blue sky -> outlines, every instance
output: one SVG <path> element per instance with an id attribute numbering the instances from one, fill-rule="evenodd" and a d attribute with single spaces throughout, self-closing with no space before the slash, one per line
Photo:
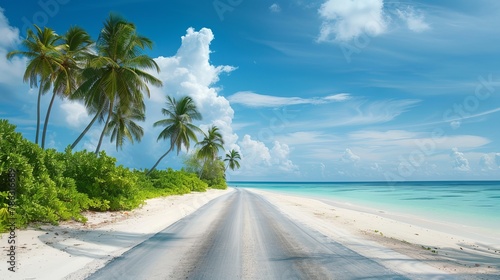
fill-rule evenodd
<path id="1" fill-rule="evenodd" d="M 154 40 L 154 48 L 147 53 L 156 60 L 162 70 L 158 76 L 164 83 L 163 88 L 151 88 L 152 94 L 147 102 L 147 118 L 143 125 L 146 135 L 139 144 L 127 143 L 120 152 L 107 138 L 103 148 L 121 164 L 133 168 L 150 168 L 159 156 L 168 149 L 166 142 L 156 142 L 160 129 L 151 125 L 160 118 L 166 96 L 192 96 L 205 118 L 197 124 L 204 129 L 213 124 L 220 128 L 225 138 L 227 149 L 237 149 L 242 155 L 242 169 L 228 173 L 229 180 L 308 181 L 425 180 L 500 180 L 500 174 L 500 42 L 500 2 L 492 0 L 472 1 L 388 1 L 380 0 L 264 1 L 231 0 L 199 1 L 110 1 L 40 0 L 28 5 L 13 1 L 0 1 L 0 118 L 9 119 L 30 141 L 35 139 L 37 90 L 22 82 L 26 61 L 20 57 L 7 61 L 4 54 L 19 47 L 27 27 L 34 23 L 52 28 L 62 35 L 72 25 L 82 26 L 96 39 L 104 21 L 112 11 L 135 23 L 140 33 Z M 91 119 L 81 104 L 58 99 L 48 129 L 49 147 L 62 150 L 74 140 Z M 96 145 L 101 127 L 96 125 L 77 148 L 92 150 Z M 164 159 L 159 168 L 182 167 L 182 158 L 173 155 Z M 50 98 L 46 94 L 42 106 L 42 118 Z"/>

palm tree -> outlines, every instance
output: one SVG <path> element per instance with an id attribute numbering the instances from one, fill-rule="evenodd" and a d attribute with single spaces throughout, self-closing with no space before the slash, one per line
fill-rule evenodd
<path id="1" fill-rule="evenodd" d="M 192 120 L 201 120 L 202 118 L 193 101 L 190 97 L 183 97 L 178 101 L 174 98 L 167 96 L 167 108 L 162 108 L 162 113 L 167 116 L 167 118 L 154 123 L 154 127 L 161 126 L 165 127 L 159 135 L 157 140 L 164 139 L 169 139 L 170 143 L 170 146 L 166 153 L 161 156 L 152 168 L 148 171 L 147 175 L 151 173 L 165 156 L 172 150 L 177 149 L 177 156 L 183 145 L 188 150 L 190 149 L 190 140 L 197 141 L 196 132 L 201 132 L 201 130 L 196 126 L 192 124 Z"/>
<path id="2" fill-rule="evenodd" d="M 22 43 L 26 51 L 17 50 L 9 52 L 7 55 L 7 59 L 9 59 L 16 55 L 21 55 L 28 58 L 28 63 L 24 74 L 23 81 L 28 82 L 29 80 L 30 87 L 38 87 L 39 89 L 37 101 L 37 123 L 35 144 L 38 144 L 39 140 L 40 122 L 40 112 L 41 96 L 49 90 L 52 84 L 53 74 L 54 70 L 60 65 L 60 54 L 59 50 L 61 46 L 57 44 L 61 38 L 52 29 L 45 27 L 43 30 L 35 24 L 34 26 L 36 33 L 29 29 L 26 38 Z"/>
<path id="3" fill-rule="evenodd" d="M 206 134 L 204 132 L 204 138 L 201 142 L 197 143 L 197 146 L 201 146 L 197 153 L 196 157 L 203 161 L 201 172 L 199 175 L 200 179 L 203 176 L 206 166 L 212 166 L 212 163 L 217 159 L 217 155 L 220 149 L 224 149 L 223 146 L 224 142 L 222 136 L 219 131 L 218 127 L 212 125 L 208 130 Z"/>
<path id="4" fill-rule="evenodd" d="M 228 164 L 225 169 L 226 171 L 228 167 L 232 170 L 236 169 L 235 168 L 239 169 L 240 167 L 240 163 L 237 161 L 242 159 L 241 158 L 239 152 L 233 149 L 230 152 L 225 155 L 227 157 L 223 160 L 228 162 Z"/>
<path id="5" fill-rule="evenodd" d="M 198 150 L 197 157 L 201 159 L 211 160 L 211 161 L 215 160 L 220 149 L 224 149 L 223 147 L 224 141 L 222 136 L 217 126 L 212 126 L 208 129 L 207 134 L 204 134 L 204 139 L 200 142 L 196 144 L 202 147 Z"/>
<path id="6" fill-rule="evenodd" d="M 111 134 L 111 142 L 116 141 L 116 149 L 121 148 L 126 137 L 131 143 L 134 143 L 134 139 L 140 141 L 144 133 L 144 129 L 133 121 L 145 121 L 145 106 L 143 102 L 141 106 L 134 106 L 126 108 L 119 106 L 117 106 L 115 110 L 112 114 L 112 116 L 107 128 L 106 134 L 108 135 Z"/>
<path id="7" fill-rule="evenodd" d="M 128 107 L 143 103 L 143 93 L 150 95 L 148 84 L 156 86 L 162 86 L 162 82 L 143 70 L 150 69 L 161 71 L 153 59 L 142 53 L 144 49 L 152 47 L 152 41 L 147 38 L 137 34 L 135 25 L 115 15 L 110 15 L 102 29 L 96 44 L 97 54 L 90 61 L 87 68 L 83 72 L 84 81 L 77 91 L 76 98 L 82 98 L 88 108 L 94 108 L 97 115 L 107 116 L 95 153 L 98 154 L 114 110 L 124 110 Z M 96 116 L 92 123 L 99 117 Z"/>
<path id="8" fill-rule="evenodd" d="M 76 140 L 75 140 L 71 146 L 71 149 L 74 149 L 85 135 L 90 129 L 98 119 L 101 124 L 104 120 L 106 112 L 108 112 L 109 101 L 101 95 L 99 99 L 94 99 L 92 104 L 87 104 L 87 110 L 90 115 L 94 115 L 93 119 L 90 122 L 80 134 Z M 77 100 L 81 99 L 85 100 L 85 98 L 78 95 L 73 95 L 70 99 Z"/>
<path id="9" fill-rule="evenodd" d="M 42 136 L 41 148 L 44 149 L 46 133 L 51 111 L 56 95 L 63 97 L 67 97 L 75 91 L 79 84 L 81 77 L 82 68 L 90 56 L 91 51 L 90 48 L 93 42 L 89 34 L 84 30 L 78 27 L 71 27 L 68 31 L 62 38 L 63 41 L 60 48 L 61 58 L 59 65 L 54 72 L 53 89 L 52 97 L 47 111 Z"/>

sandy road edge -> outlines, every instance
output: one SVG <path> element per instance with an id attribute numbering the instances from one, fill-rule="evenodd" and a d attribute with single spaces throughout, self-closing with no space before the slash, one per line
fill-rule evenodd
<path id="1" fill-rule="evenodd" d="M 205 192 L 171 196 L 147 200 L 145 205 L 131 211 L 109 212 L 87 212 L 83 214 L 89 219 L 85 225 L 74 222 L 65 222 L 57 226 L 43 226 L 38 229 L 17 230 L 16 263 L 16 272 L 7 271 L 8 266 L 4 260 L 7 256 L 3 253 L 7 250 L 7 235 L 3 234 L 0 239 L 0 247 L 2 251 L 0 270 L 0 275 L 8 275 L 8 279 L 83 279 L 104 265 L 110 260 L 120 255 L 153 235 L 184 217 L 192 213 L 213 199 L 233 191 L 230 187 L 228 190 L 209 190 Z"/>

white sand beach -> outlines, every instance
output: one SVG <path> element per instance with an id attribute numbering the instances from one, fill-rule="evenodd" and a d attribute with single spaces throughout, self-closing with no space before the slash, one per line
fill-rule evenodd
<path id="1" fill-rule="evenodd" d="M 406 217 L 336 202 L 327 202 L 314 199 L 274 193 L 253 189 L 249 189 L 269 202 L 287 217 L 294 221 L 322 234 L 359 254 L 371 259 L 393 271 L 406 275 L 432 274 L 437 275 L 456 275 L 463 279 L 493 279 L 500 276 L 500 235 L 483 233 L 479 234 L 472 229 L 462 229 L 413 217 Z M 0 267 L 1 279 L 83 279 L 110 261 L 163 229 L 195 211 L 211 200 L 229 193 L 233 193 L 235 189 L 229 187 L 228 191 L 210 190 L 205 193 L 196 193 L 180 196 L 173 196 L 148 200 L 146 205 L 139 209 L 127 212 L 101 213 L 87 211 L 88 222 L 84 224 L 69 222 L 62 223 L 58 226 L 42 226 L 38 229 L 18 230 L 17 235 L 16 261 L 17 261 L 16 273 L 8 272 L 5 263 Z M 0 240 L 2 251 L 7 251 L 5 233 Z"/>

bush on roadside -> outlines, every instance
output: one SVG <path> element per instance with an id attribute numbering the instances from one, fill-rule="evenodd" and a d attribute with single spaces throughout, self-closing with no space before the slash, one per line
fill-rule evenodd
<path id="1" fill-rule="evenodd" d="M 204 192 L 207 188 L 207 184 L 198 178 L 195 174 L 186 172 L 182 170 L 178 171 L 174 171 L 174 170 L 170 168 L 167 170 L 155 170 L 150 173 L 149 178 L 154 188 L 158 190 L 162 190 L 169 194 L 184 194 L 193 191 Z"/>
<path id="2" fill-rule="evenodd" d="M 100 211 L 130 210 L 143 204 L 145 199 L 176 194 L 184 194 L 194 191 L 202 192 L 206 190 L 208 186 L 194 174 L 185 171 L 163 170 L 154 170 L 150 176 L 146 176 L 144 171 L 130 170 L 122 166 L 117 166 L 115 158 L 108 156 L 104 151 L 97 156 L 91 152 L 85 151 L 73 152 L 68 148 L 62 153 L 53 149 L 43 150 L 37 145 L 27 140 L 19 133 L 15 131 L 15 126 L 10 124 L 5 120 L 0 120 L 0 232 L 5 231 L 10 218 L 8 208 L 8 197 L 9 185 L 7 181 L 10 167 L 15 170 L 17 182 L 15 208 L 15 219 L 16 227 L 23 228 L 33 222 L 38 222 L 56 224 L 60 221 L 72 219 L 78 221 L 85 222 L 85 218 L 80 212 L 89 209 Z"/>
<path id="3" fill-rule="evenodd" d="M 17 227 L 24 227 L 31 222 L 44 222 L 54 224 L 61 220 L 73 219 L 84 222 L 85 218 L 79 213 L 88 207 L 89 200 L 87 196 L 77 191 L 75 182 L 72 178 L 64 177 L 61 172 L 61 165 L 55 155 L 55 151 L 44 151 L 36 145 L 23 138 L 20 133 L 15 132 L 15 127 L 4 120 L 0 120 L 0 177 L 2 181 L 0 191 L 5 193 L 10 190 L 6 182 L 10 168 L 14 169 L 16 174 L 16 184 L 15 219 Z M 0 206 L 9 203 L 7 196 L 3 195 L 0 198 Z M 2 215 L 3 219 L 9 218 L 9 213 Z M 2 225 L 7 221 L 3 220 Z"/>

